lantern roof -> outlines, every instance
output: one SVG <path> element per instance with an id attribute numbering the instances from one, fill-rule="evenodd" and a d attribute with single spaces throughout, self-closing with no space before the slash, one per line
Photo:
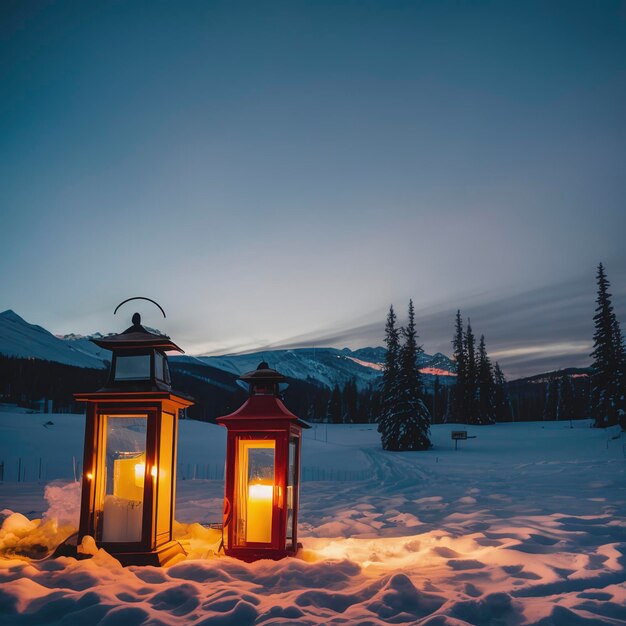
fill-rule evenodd
<path id="1" fill-rule="evenodd" d="M 249 384 L 251 392 L 250 396 L 247 400 L 239 409 L 228 415 L 220 417 L 215 421 L 220 424 L 238 420 L 257 420 L 261 421 L 278 420 L 283 420 L 297 424 L 303 428 L 310 428 L 309 424 L 302 420 L 290 411 L 287 408 L 278 396 L 278 384 L 287 380 L 285 376 L 270 367 L 264 360 L 256 369 L 241 375 L 239 379 Z M 260 389 L 271 389 L 272 393 L 254 393 Z"/>
<path id="2" fill-rule="evenodd" d="M 105 349 L 113 351 L 131 349 L 156 349 L 164 351 L 177 351 L 183 353 L 184 351 L 171 340 L 168 336 L 151 332 L 145 329 L 141 324 L 141 317 L 139 313 L 135 313 L 132 318 L 133 325 L 121 333 L 112 335 L 99 339 L 91 339 L 92 342 Z"/>
<path id="3" fill-rule="evenodd" d="M 262 361 L 257 367 L 257 369 L 246 373 L 240 376 L 239 379 L 249 384 L 258 383 L 265 383 L 267 384 L 284 382 L 287 380 L 285 376 L 280 373 L 276 370 L 270 368 L 266 361 Z"/>
<path id="4" fill-rule="evenodd" d="M 310 428 L 309 424 L 291 412 L 283 403 L 280 399 L 275 396 L 269 395 L 254 395 L 249 397 L 243 405 L 233 413 L 217 418 L 216 423 L 226 425 L 228 422 L 240 420 L 257 420 L 260 422 L 274 420 L 283 420 L 297 424 L 303 428 Z"/>

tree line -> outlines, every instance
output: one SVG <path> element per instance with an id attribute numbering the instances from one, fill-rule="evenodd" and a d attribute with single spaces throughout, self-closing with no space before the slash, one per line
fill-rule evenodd
<path id="1" fill-rule="evenodd" d="M 476 348 L 476 341 L 469 318 L 465 330 L 460 310 L 458 309 L 455 320 L 455 330 L 452 342 L 453 350 L 453 359 L 456 364 L 457 372 L 456 383 L 451 394 L 447 421 L 479 425 L 492 424 L 498 421 L 505 421 L 510 411 L 505 378 L 498 362 L 493 367 L 487 352 L 484 334 L 480 338 L 478 348 Z"/>
<path id="2" fill-rule="evenodd" d="M 533 419 L 556 420 L 571 420 L 588 415 L 593 416 L 595 428 L 619 425 L 626 431 L 626 351 L 620 325 L 611 302 L 610 286 L 604 268 L 600 262 L 597 273 L 597 293 L 594 326 L 590 392 L 584 396 L 575 387 L 568 373 L 548 377 L 541 413 L 535 413 Z M 407 326 L 399 327 L 393 305 L 389 309 L 385 328 L 386 360 L 383 375 L 379 425 L 382 447 L 387 450 L 425 450 L 431 447 L 430 430 L 432 419 L 417 362 L 422 347 L 418 345 L 412 299 L 409 303 Z M 513 419 L 514 413 L 507 383 L 498 362 L 493 365 L 488 355 L 484 335 L 477 341 L 469 319 L 465 325 L 459 309 L 456 314 L 452 344 L 454 361 L 456 365 L 456 382 L 447 396 L 444 421 L 476 425 L 486 425 Z M 436 407 L 438 390 L 437 383 L 429 406 Z M 520 394 L 518 389 L 516 413 L 520 414 Z"/>

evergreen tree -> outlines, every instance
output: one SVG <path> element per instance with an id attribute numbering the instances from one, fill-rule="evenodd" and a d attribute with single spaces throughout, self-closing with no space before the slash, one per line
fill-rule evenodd
<path id="1" fill-rule="evenodd" d="M 396 325 L 396 316 L 392 305 L 390 307 L 385 328 L 385 338 L 386 350 L 385 365 L 382 380 L 381 407 L 378 430 L 381 434 L 382 445 L 384 449 L 388 449 L 391 441 L 392 426 L 396 416 L 398 407 L 398 395 L 400 347 L 400 332 Z"/>
<path id="2" fill-rule="evenodd" d="M 312 422 L 316 421 L 315 408 L 315 407 L 312 401 L 310 404 L 308 404 L 306 416 L 306 421 L 308 422 Z"/>
<path id="3" fill-rule="evenodd" d="M 335 384 L 328 403 L 327 416 L 327 422 L 336 424 L 342 422 L 342 412 L 341 393 L 338 384 Z"/>
<path id="4" fill-rule="evenodd" d="M 557 419 L 557 413 L 559 389 L 558 379 L 552 377 L 547 384 L 544 408 L 542 417 L 543 421 L 552 421 Z"/>
<path id="5" fill-rule="evenodd" d="M 344 384 L 342 403 L 343 409 L 343 423 L 353 423 L 357 421 L 358 417 L 357 400 L 358 402 L 358 393 L 356 384 L 356 380 L 353 378 Z"/>
<path id="6" fill-rule="evenodd" d="M 366 401 L 366 418 L 368 423 L 376 423 L 378 420 L 382 410 L 381 399 L 381 391 L 377 388 L 375 388 L 370 384 L 365 395 Z"/>
<path id="7" fill-rule="evenodd" d="M 494 370 L 494 397 L 495 419 L 499 422 L 508 421 L 510 418 L 510 403 L 506 385 L 506 381 L 503 373 L 497 361 Z"/>
<path id="8" fill-rule="evenodd" d="M 469 318 L 467 328 L 464 338 L 464 353 L 466 372 L 465 391 L 464 408 L 465 422 L 472 424 L 479 424 L 477 400 L 478 394 L 478 382 L 475 343 L 475 339 Z"/>
<path id="9" fill-rule="evenodd" d="M 559 420 L 570 420 L 570 426 L 572 425 L 571 420 L 575 418 L 576 408 L 575 397 L 574 390 L 571 379 L 568 375 L 564 374 L 559 381 L 558 400 L 557 404 L 556 419 Z"/>
<path id="10" fill-rule="evenodd" d="M 491 424 L 495 423 L 496 412 L 495 405 L 495 387 L 493 369 L 489 358 L 487 354 L 484 335 L 481 335 L 479 346 L 477 379 L 478 381 L 478 407 L 476 424 Z"/>
<path id="11" fill-rule="evenodd" d="M 441 386 L 439 376 L 435 375 L 433 390 L 431 420 L 433 424 L 437 423 L 438 417 L 441 412 Z"/>
<path id="12" fill-rule="evenodd" d="M 452 357 L 456 364 L 457 375 L 455 384 L 449 397 L 449 408 L 447 417 L 447 421 L 458 422 L 465 422 L 465 414 L 466 379 L 467 377 L 462 318 L 458 309 L 455 320 L 455 333 L 452 341 L 453 351 Z"/>
<path id="13" fill-rule="evenodd" d="M 407 326 L 402 329 L 404 342 L 400 349 L 397 392 L 397 400 L 393 417 L 387 424 L 382 438 L 383 448 L 389 450 L 426 450 L 432 446 L 429 438 L 430 422 L 430 415 L 424 400 L 422 382 L 417 362 L 418 356 L 423 350 L 417 343 L 414 307 L 411 299 L 409 305 Z"/>
<path id="14" fill-rule="evenodd" d="M 626 410 L 624 395 L 624 348 L 622 334 L 611 301 L 611 295 L 608 290 L 610 285 L 605 273 L 602 263 L 598 265 L 597 282 L 598 287 L 594 320 L 595 328 L 593 337 L 594 341 L 594 349 L 591 355 L 594 360 L 592 366 L 591 410 L 593 415 L 596 427 L 606 427 L 620 423 L 623 429 L 626 429 Z"/>

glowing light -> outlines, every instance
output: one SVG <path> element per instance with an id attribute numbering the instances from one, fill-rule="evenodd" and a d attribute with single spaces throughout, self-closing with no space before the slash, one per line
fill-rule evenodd
<path id="1" fill-rule="evenodd" d="M 145 472 L 145 463 L 137 463 L 134 467 L 135 478 L 135 482 L 137 486 L 143 485 L 144 478 Z"/>
<path id="2" fill-rule="evenodd" d="M 273 503 L 273 484 L 261 483 L 249 484 L 248 492 L 247 511 L 247 525 L 246 540 L 249 542 L 260 542 L 267 543 L 271 542 L 272 511 Z"/>
<path id="3" fill-rule="evenodd" d="M 93 478 L 93 474 L 90 472 L 86 474 L 86 476 L 88 480 L 92 480 Z"/>

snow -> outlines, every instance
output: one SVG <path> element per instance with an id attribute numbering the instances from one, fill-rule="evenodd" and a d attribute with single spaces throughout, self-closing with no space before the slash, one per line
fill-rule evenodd
<path id="1" fill-rule="evenodd" d="M 248 624 L 415 624 L 436 626 L 537 624 L 543 626 L 626 624 L 626 465 L 624 438 L 615 439 L 585 422 L 504 424 L 467 429 L 478 438 L 460 442 L 456 453 L 449 433 L 459 425 L 437 425 L 432 428 L 434 448 L 426 452 L 393 453 L 381 451 L 375 425 L 323 426 L 305 433 L 303 463 L 335 470 L 334 480 L 302 482 L 299 532 L 305 550 L 296 558 L 247 564 L 217 553 L 221 534 L 197 523 L 221 520 L 223 484 L 220 480 L 178 480 L 175 534 L 189 555 L 170 568 L 123 567 L 112 557 L 88 542 L 82 548 L 94 558 L 79 561 L 69 558 L 34 560 L 75 525 L 79 491 L 72 479 L 72 465 L 65 463 L 65 481 L 0 484 L 0 555 L 0 623 L 5 624 L 175 624 L 244 626 Z M 45 429 L 34 422 L 43 416 L 0 414 L 0 456 L 10 448 L 16 454 L 81 454 L 68 439 L 70 424 L 82 434 L 81 416 L 50 416 L 56 427 Z M 224 464 L 224 430 L 212 425 L 182 421 L 179 457 L 183 464 Z M 366 472 L 364 480 L 340 480 L 353 464 Z"/>
<path id="2" fill-rule="evenodd" d="M 105 367 L 104 359 L 111 357 L 109 352 L 99 348 L 85 339 L 70 341 L 65 341 L 56 337 L 42 327 L 28 323 L 10 309 L 0 313 L 0 354 L 8 356 L 24 358 L 32 358 L 56 362 L 68 365 L 100 369 Z"/>

